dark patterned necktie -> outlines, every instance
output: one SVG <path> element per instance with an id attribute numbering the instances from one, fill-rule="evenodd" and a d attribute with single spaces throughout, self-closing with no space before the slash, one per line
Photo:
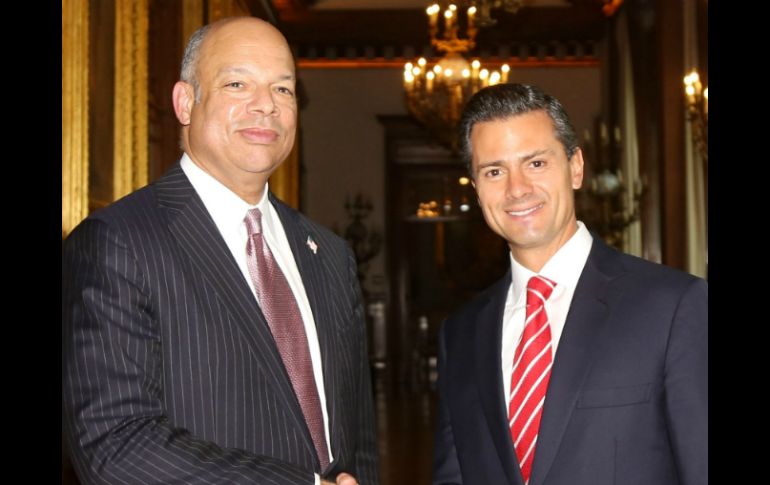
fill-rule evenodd
<path id="1" fill-rule="evenodd" d="M 511 397 L 508 416 L 511 436 L 525 483 L 529 480 L 533 463 L 537 438 L 546 391 L 548 385 L 552 363 L 552 341 L 549 321 L 545 308 L 545 302 L 551 294 L 556 284 L 542 276 L 534 276 L 528 281 L 525 324 L 522 335 L 515 353 L 510 392 Z"/>
<path id="2" fill-rule="evenodd" d="M 321 466 L 322 471 L 330 464 L 324 429 L 324 425 L 320 401 L 315 381 L 305 328 L 297 302 L 286 278 L 274 258 L 262 235 L 261 211 L 256 208 L 248 211 L 245 221 L 248 234 L 247 249 L 247 265 L 258 296 L 261 309 L 266 318 L 308 426 Z"/>

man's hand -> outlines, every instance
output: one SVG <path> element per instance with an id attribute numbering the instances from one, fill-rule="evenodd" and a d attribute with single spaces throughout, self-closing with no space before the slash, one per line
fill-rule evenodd
<path id="1" fill-rule="evenodd" d="M 321 479 L 321 485 L 359 485 L 356 479 L 351 475 L 347 473 L 340 473 L 336 478 L 336 482 L 332 482 L 325 480 Z"/>

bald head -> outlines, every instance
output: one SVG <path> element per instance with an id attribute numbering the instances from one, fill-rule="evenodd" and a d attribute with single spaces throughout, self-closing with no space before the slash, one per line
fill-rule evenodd
<path id="1" fill-rule="evenodd" d="M 253 17 L 226 18 L 201 29 L 193 35 L 186 50 L 181 80 L 175 84 L 172 97 L 176 116 L 182 126 L 181 147 L 194 163 L 249 203 L 258 203 L 268 177 L 286 159 L 294 144 L 297 116 L 296 87 L 296 71 L 292 53 L 284 36 L 269 23 Z"/>
<path id="2" fill-rule="evenodd" d="M 217 35 L 242 35 L 243 31 L 248 31 L 253 35 L 266 38 L 265 40 L 284 48 L 289 51 L 288 43 L 282 33 L 269 23 L 256 17 L 228 17 L 202 27 L 195 31 L 191 36 L 186 46 L 183 56 L 181 68 L 180 79 L 191 84 L 194 88 L 196 102 L 200 101 L 200 88 L 198 67 L 201 55 L 206 45 L 216 43 Z"/>

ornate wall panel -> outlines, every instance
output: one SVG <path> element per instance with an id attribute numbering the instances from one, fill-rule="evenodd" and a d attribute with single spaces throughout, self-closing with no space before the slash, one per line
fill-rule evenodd
<path id="1" fill-rule="evenodd" d="M 89 9 L 88 0 L 62 0 L 62 239 L 88 214 L 88 87 L 89 65 L 88 51 L 89 43 Z"/>
<path id="2" fill-rule="evenodd" d="M 148 121 L 147 81 L 148 0 L 116 0 L 115 9 L 115 89 L 114 112 L 114 182 L 113 191 L 115 200 L 146 184 L 148 180 L 147 144 L 148 138 L 147 119 Z"/>

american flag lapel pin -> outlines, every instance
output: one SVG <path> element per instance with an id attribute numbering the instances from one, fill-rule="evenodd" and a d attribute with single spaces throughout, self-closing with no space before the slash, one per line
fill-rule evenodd
<path id="1" fill-rule="evenodd" d="M 311 236 L 308 236 L 306 243 L 310 250 L 315 254 L 317 253 L 318 247 L 317 243 L 313 240 Z"/>

